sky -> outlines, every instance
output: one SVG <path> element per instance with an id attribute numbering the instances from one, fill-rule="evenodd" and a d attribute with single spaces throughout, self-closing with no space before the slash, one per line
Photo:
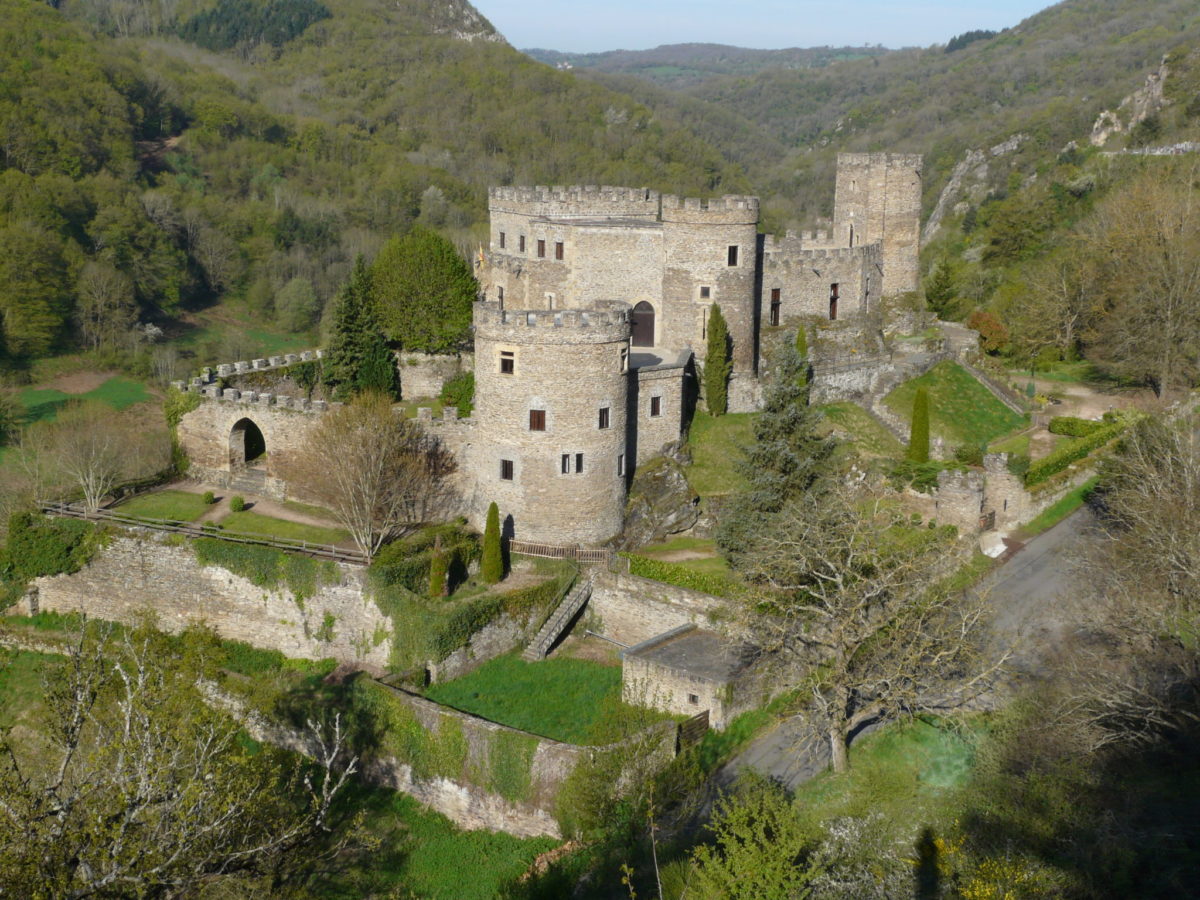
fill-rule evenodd
<path id="1" fill-rule="evenodd" d="M 663 44 L 696 42 L 719 43 L 755 48 L 882 45 L 893 48 L 944 43 L 956 34 L 977 29 L 998 30 L 1018 24 L 1022 19 L 1053 4 L 1053 0 L 803 0 L 563 0 L 472 0 L 474 6 L 517 48 L 542 48 L 573 52 L 650 48 Z"/>

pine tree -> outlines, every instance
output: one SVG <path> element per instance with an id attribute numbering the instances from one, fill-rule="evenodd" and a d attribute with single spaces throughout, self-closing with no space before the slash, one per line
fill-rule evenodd
<path id="1" fill-rule="evenodd" d="M 367 332 L 365 340 L 364 355 L 355 380 L 356 390 L 360 392 L 373 391 L 394 398 L 399 394 L 399 380 L 395 356 L 386 343 L 382 334 L 374 323 L 374 317 L 370 316 L 372 325 Z"/>
<path id="2" fill-rule="evenodd" d="M 908 460 L 915 463 L 924 463 L 929 461 L 930 437 L 929 412 L 929 402 L 927 389 L 923 386 L 918 388 L 914 397 L 909 446 L 907 456 Z"/>
<path id="3" fill-rule="evenodd" d="M 499 519 L 498 505 L 493 501 L 489 506 L 487 513 L 483 542 L 483 552 L 480 571 L 482 579 L 486 584 L 495 584 L 502 580 L 504 574 Z"/>
<path id="4" fill-rule="evenodd" d="M 710 309 L 707 330 L 707 351 L 704 370 L 705 398 L 708 411 L 712 416 L 719 416 L 727 413 L 728 403 L 728 383 L 731 371 L 730 352 L 730 342 L 727 325 L 719 306 L 715 302 Z"/>
<path id="5" fill-rule="evenodd" d="M 769 387 L 762 412 L 755 423 L 755 440 L 735 467 L 747 485 L 734 496 L 727 510 L 722 516 L 716 536 L 717 543 L 735 568 L 752 552 L 768 521 L 788 500 L 808 491 L 821 490 L 826 479 L 834 473 L 836 442 L 832 437 L 821 434 L 822 413 L 808 405 L 807 387 L 801 380 L 802 362 L 790 346 L 782 352 L 774 383 Z"/>
<path id="6" fill-rule="evenodd" d="M 446 555 L 442 547 L 440 535 L 435 540 L 431 555 L 429 582 L 429 596 L 433 598 L 439 598 L 447 595 L 447 575 L 448 565 Z"/>
<path id="7" fill-rule="evenodd" d="M 323 381 L 333 389 L 335 397 L 346 397 L 360 387 L 363 367 L 378 337 L 371 311 L 371 277 L 361 254 L 356 260 L 349 280 L 337 297 L 334 310 L 332 331 L 323 360 Z"/>

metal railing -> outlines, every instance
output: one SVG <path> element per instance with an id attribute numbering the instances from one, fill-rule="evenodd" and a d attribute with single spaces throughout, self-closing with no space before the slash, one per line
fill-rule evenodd
<path id="1" fill-rule="evenodd" d="M 51 501 L 40 501 L 38 507 L 46 515 L 76 518 L 91 521 L 103 521 L 129 527 L 144 528 L 165 533 L 177 534 L 191 538 L 209 537 L 230 542 L 263 546 L 300 553 L 317 558 L 358 565 L 368 565 L 371 559 L 359 549 L 328 544 L 228 531 L 192 522 L 125 515 L 116 510 L 100 509 L 90 512 L 80 505 Z"/>

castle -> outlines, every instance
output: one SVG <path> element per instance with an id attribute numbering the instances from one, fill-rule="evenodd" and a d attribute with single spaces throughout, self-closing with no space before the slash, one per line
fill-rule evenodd
<path id="1" fill-rule="evenodd" d="M 471 419 L 420 417 L 458 457 L 457 489 L 462 511 L 480 528 L 490 502 L 499 504 L 509 536 L 524 541 L 595 546 L 614 538 L 622 529 L 626 497 L 636 466 L 681 438 L 694 398 L 694 368 L 704 366 L 709 309 L 716 303 L 729 325 L 733 366 L 729 394 L 731 411 L 753 411 L 761 403 L 760 340 L 764 329 L 795 319 L 861 320 L 878 309 L 882 298 L 917 289 L 922 157 L 891 154 L 839 154 L 832 229 L 777 239 L 758 235 L 759 199 L 734 195 L 703 202 L 628 187 L 494 188 L 489 193 L 490 241 L 477 266 L 482 295 L 474 311 L 475 407 Z M 239 407 L 205 403 L 180 423 L 180 441 L 200 477 L 230 486 L 247 473 L 247 422 L 272 451 L 260 476 L 264 491 L 286 494 L 279 467 L 315 420 L 312 407 L 292 400 L 216 387 L 210 376 L 181 387 Z M 263 368 L 287 365 L 273 359 L 240 365 Z"/>

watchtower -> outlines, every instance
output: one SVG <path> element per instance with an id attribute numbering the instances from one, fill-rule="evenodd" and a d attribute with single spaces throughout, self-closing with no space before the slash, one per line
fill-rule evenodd
<path id="1" fill-rule="evenodd" d="M 616 535 L 622 529 L 628 472 L 633 462 L 628 458 L 627 413 L 631 324 L 629 305 L 617 301 L 594 309 L 516 310 L 486 301 L 475 308 L 475 438 L 471 452 L 476 480 L 471 516 L 481 528 L 490 502 L 497 502 L 507 534 L 520 540 L 597 545 Z"/>
<path id="2" fill-rule="evenodd" d="M 663 257 L 662 295 L 664 330 L 660 344 L 675 347 L 692 346 L 702 360 L 706 351 L 706 324 L 710 305 L 717 302 L 728 324 L 733 346 L 734 374 L 754 374 L 756 367 L 757 322 L 756 309 L 758 197 L 729 195 L 719 199 L 705 200 L 667 196 L 662 197 Z"/>
<path id="3" fill-rule="evenodd" d="M 854 247 L 878 242 L 882 244 L 883 283 L 882 294 L 886 297 L 919 289 L 918 261 L 922 183 L 922 157 L 916 154 L 842 153 L 838 156 L 835 196 L 833 236 L 842 247 Z"/>

